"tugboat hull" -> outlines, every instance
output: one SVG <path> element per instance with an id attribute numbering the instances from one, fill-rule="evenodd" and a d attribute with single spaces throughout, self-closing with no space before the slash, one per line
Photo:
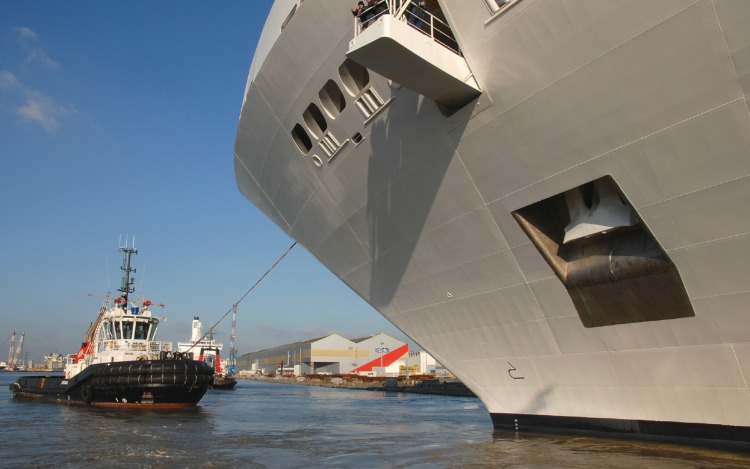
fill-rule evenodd
<path id="1" fill-rule="evenodd" d="M 20 398 L 59 403 L 117 407 L 169 408 L 191 406 L 197 404 L 206 392 L 213 379 L 213 369 L 205 362 L 193 360 L 140 360 L 134 361 L 89 365 L 84 371 L 69 379 L 62 376 L 24 376 L 10 386 L 15 398 Z"/>
<path id="2" fill-rule="evenodd" d="M 209 386 L 213 389 L 234 389 L 237 383 L 237 381 L 234 377 L 228 376 L 215 375 L 212 384 Z"/>

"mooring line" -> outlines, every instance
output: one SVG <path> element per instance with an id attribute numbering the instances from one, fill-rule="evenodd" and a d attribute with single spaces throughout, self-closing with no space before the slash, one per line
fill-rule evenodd
<path id="1" fill-rule="evenodd" d="M 213 330 L 240 302 L 244 300 L 255 287 L 275 268 L 292 249 L 296 246 L 297 242 L 295 241 L 273 265 L 245 292 L 238 301 L 234 303 L 222 317 L 208 329 L 198 341 L 194 342 L 186 352 L 190 352 L 194 348 L 196 344 L 200 342 L 213 331 Z"/>

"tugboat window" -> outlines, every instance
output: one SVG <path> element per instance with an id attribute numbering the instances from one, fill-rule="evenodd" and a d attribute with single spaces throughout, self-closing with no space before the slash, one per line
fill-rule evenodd
<path id="1" fill-rule="evenodd" d="M 121 327 L 121 323 L 118 321 L 116 322 L 115 323 L 115 336 L 117 340 L 122 339 Z"/>
<path id="2" fill-rule="evenodd" d="M 127 321 L 128 322 L 123 322 L 123 338 L 127 340 L 128 339 L 132 339 L 133 335 L 133 325 L 131 322 Z"/>
<path id="3" fill-rule="evenodd" d="M 136 322 L 135 333 L 135 337 L 133 337 L 137 340 L 146 340 L 147 338 L 147 326 L 146 324 L 142 322 L 138 322 L 137 324 Z"/>

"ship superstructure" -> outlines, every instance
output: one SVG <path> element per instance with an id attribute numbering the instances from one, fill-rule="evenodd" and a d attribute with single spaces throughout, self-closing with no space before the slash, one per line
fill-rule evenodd
<path id="1" fill-rule="evenodd" d="M 213 326 L 205 335 L 202 331 L 202 324 L 199 317 L 195 316 L 192 323 L 192 330 L 190 342 L 182 342 L 178 343 L 178 351 L 184 354 L 190 354 L 199 360 L 209 365 L 215 372 L 211 387 L 217 389 L 233 389 L 237 382 L 234 376 L 236 369 L 236 365 L 231 364 L 232 356 L 230 352 L 230 358 L 226 364 L 222 363 L 221 352 L 223 348 L 223 344 L 215 340 L 213 336 Z M 236 322 L 236 306 L 235 304 L 233 319 L 232 337 L 234 338 L 234 325 Z"/>
<path id="2" fill-rule="evenodd" d="M 199 317 L 195 316 L 192 323 L 191 336 L 190 342 L 178 342 L 178 351 L 184 353 L 192 353 L 195 358 L 204 361 L 209 364 L 212 368 L 220 370 L 221 366 L 220 360 L 217 365 L 217 356 L 220 356 L 220 352 L 223 348 L 223 344 L 215 340 L 213 336 L 213 332 L 204 335 L 202 331 L 202 324 Z"/>
<path id="3" fill-rule="evenodd" d="M 277 0 L 272 8 L 250 70 L 235 145 L 235 171 L 240 192 L 371 305 L 448 368 L 485 402 L 497 428 L 589 430 L 728 441 L 746 445 L 750 438 L 750 318 L 744 308 L 750 298 L 750 1 L 706 0 L 604 2 L 597 0 L 430 0 L 419 13 L 408 2 L 390 1 L 388 11 L 364 24 L 349 13 L 350 1 Z"/>

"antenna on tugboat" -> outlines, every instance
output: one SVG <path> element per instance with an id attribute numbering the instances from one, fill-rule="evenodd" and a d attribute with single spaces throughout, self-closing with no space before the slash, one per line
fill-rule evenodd
<path id="1" fill-rule="evenodd" d="M 133 293 L 134 291 L 133 283 L 135 279 L 129 275 L 136 272 L 135 268 L 131 267 L 131 255 L 139 253 L 134 246 L 134 236 L 133 238 L 132 247 L 127 247 L 127 238 L 126 236 L 125 246 L 120 247 L 120 251 L 125 253 L 122 269 L 123 271 L 122 286 L 117 290 L 121 292 L 121 302 L 120 307 L 126 311 L 128 307 L 128 297 L 129 293 Z"/>

